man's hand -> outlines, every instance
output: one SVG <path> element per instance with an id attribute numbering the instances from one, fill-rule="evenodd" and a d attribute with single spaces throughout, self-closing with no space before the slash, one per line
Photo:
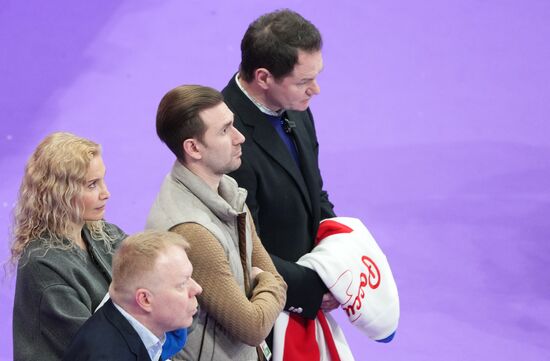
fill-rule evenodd
<path id="1" fill-rule="evenodd" d="M 257 267 L 253 266 L 251 269 L 251 277 L 255 282 L 257 275 L 258 275 L 263 272 L 263 270 Z"/>
<path id="2" fill-rule="evenodd" d="M 329 291 L 323 295 L 321 306 L 321 310 L 325 312 L 329 312 L 335 309 L 340 306 L 340 304 Z"/>

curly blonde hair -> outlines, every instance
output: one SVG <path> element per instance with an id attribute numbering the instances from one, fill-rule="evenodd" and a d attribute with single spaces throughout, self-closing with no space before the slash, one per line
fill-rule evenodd
<path id="1" fill-rule="evenodd" d="M 103 221 L 86 222 L 83 218 L 84 206 L 82 202 L 82 198 L 87 170 L 93 157 L 101 154 L 101 146 L 87 139 L 64 132 L 57 132 L 49 135 L 40 143 L 28 161 L 20 188 L 17 205 L 15 209 L 13 229 L 13 241 L 11 247 L 11 264 L 17 263 L 29 243 L 34 240 L 41 240 L 46 248 L 72 249 L 76 246 L 74 238 L 74 225 L 86 223 L 94 239 L 102 239 L 110 251 L 113 238 L 106 232 Z"/>

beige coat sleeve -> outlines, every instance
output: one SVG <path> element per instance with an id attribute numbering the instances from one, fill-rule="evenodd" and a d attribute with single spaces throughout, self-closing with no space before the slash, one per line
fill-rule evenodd
<path id="1" fill-rule="evenodd" d="M 251 346 L 258 346 L 268 335 L 277 317 L 282 310 L 286 300 L 286 284 L 278 273 L 254 231 L 252 261 L 253 265 L 265 270 L 258 277 L 249 300 L 235 280 L 223 248 L 213 234 L 201 225 L 194 223 L 186 223 L 176 226 L 171 230 L 184 236 L 191 245 L 188 255 L 194 269 L 192 277 L 202 286 L 203 292 L 198 298 L 201 307 L 205 309 L 210 315 L 230 333 L 239 340 Z"/>

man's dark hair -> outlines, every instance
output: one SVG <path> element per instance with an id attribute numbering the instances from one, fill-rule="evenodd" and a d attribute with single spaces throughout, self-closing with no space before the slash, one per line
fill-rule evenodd
<path id="1" fill-rule="evenodd" d="M 162 99 L 158 107 L 156 121 L 156 126 L 157 134 L 160 138 L 176 156 L 180 160 L 184 160 L 183 143 L 186 139 L 195 138 L 201 141 L 206 129 L 203 121 L 198 114 L 204 110 L 211 108 L 223 102 L 223 97 L 221 93 L 213 88 L 197 85 L 183 85 L 170 90 Z"/>
<path id="2" fill-rule="evenodd" d="M 322 38 L 318 29 L 310 22 L 294 11 L 288 9 L 284 9 L 265 14 L 250 24 L 241 42 L 241 53 L 240 76 L 244 81 L 249 82 L 253 80 L 255 70 L 259 68 L 266 68 L 277 80 L 291 73 L 298 60 L 298 50 L 313 52 L 321 50 L 322 46 Z"/>

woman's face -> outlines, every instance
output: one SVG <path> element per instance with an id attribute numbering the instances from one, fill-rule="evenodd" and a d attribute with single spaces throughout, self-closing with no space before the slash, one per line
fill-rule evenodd
<path id="1" fill-rule="evenodd" d="M 86 176 L 83 195 L 82 199 L 84 207 L 84 212 L 83 217 L 85 221 L 97 221 L 103 219 L 104 216 L 106 203 L 110 195 L 104 180 L 105 174 L 105 167 L 101 156 L 96 154 L 91 161 Z"/>

